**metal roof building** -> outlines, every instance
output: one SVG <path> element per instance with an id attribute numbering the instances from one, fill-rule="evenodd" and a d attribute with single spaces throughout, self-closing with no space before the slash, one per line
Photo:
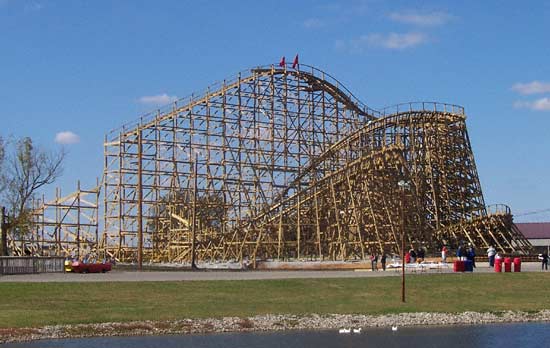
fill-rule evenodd
<path id="1" fill-rule="evenodd" d="M 534 222 L 530 223 L 516 223 L 516 225 L 529 242 L 533 245 L 534 249 L 539 252 L 544 251 L 550 251 L 550 222 Z"/>

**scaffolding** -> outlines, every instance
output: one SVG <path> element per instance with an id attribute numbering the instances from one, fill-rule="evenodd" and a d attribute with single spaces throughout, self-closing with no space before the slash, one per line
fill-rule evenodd
<path id="1" fill-rule="evenodd" d="M 103 231 L 97 236 L 98 219 L 89 225 L 97 235 L 69 233 L 73 243 L 86 242 L 110 257 L 123 261 L 179 262 L 210 261 L 273 259 L 284 260 L 308 259 L 323 260 L 365 259 L 371 252 L 400 252 L 401 225 L 406 227 L 407 246 L 437 249 L 443 244 L 454 247 L 463 242 L 470 242 L 480 249 L 493 245 L 506 253 L 528 253 L 530 245 L 514 226 L 510 209 L 491 210 L 486 208 L 466 127 L 464 110 L 461 106 L 431 102 L 400 104 L 380 111 L 367 107 L 333 77 L 311 66 L 302 65 L 297 68 L 271 66 L 254 68 L 208 88 L 205 92 L 182 99 L 107 134 L 104 141 L 103 204 Z M 399 191 L 398 181 L 407 181 L 409 190 Z M 42 229 L 61 224 L 42 223 Z"/>
<path id="2" fill-rule="evenodd" d="M 79 258 L 86 255 L 91 255 L 99 257 L 98 242 L 98 228 L 100 187 L 98 183 L 94 189 L 82 189 L 78 180 L 76 191 L 66 196 L 62 196 L 61 190 L 57 187 L 55 200 L 46 201 L 44 197 L 32 201 L 31 231 L 26 234 L 17 236 L 10 235 L 8 239 L 8 245 L 12 255 L 23 256 L 27 255 L 40 256 L 59 256 Z"/>

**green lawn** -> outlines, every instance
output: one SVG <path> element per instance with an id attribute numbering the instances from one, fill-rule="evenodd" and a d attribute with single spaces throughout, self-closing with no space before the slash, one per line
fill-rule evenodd
<path id="1" fill-rule="evenodd" d="M 534 311 L 550 308 L 550 298 L 547 285 L 550 280 L 550 274 L 538 273 L 480 274 L 466 274 L 415 275 L 407 277 L 407 304 L 400 303 L 400 277 L 337 279 L 307 279 L 230 281 L 73 283 L 0 283 L 0 328 L 29 327 L 58 324 L 145 320 L 161 320 L 231 316 L 243 317 L 271 313 L 304 314 L 353 313 L 376 314 L 423 311 L 446 312 L 478 311 L 483 312 L 510 310 Z"/>

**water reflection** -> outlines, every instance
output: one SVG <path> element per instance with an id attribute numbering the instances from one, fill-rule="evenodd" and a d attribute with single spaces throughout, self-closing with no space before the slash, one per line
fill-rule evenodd
<path id="1" fill-rule="evenodd" d="M 269 333 L 234 333 L 202 335 L 135 337 L 118 337 L 39 341 L 27 343 L 0 345 L 1 348 L 8 347 L 48 348 L 53 347 L 70 348 L 74 347 L 85 348 L 105 347 L 112 348 L 186 347 L 201 348 L 218 348 L 237 347 L 241 348 L 256 347 L 268 348 L 317 347 L 353 348 L 360 347 L 421 347 L 425 348 L 436 347 L 454 348 L 473 347 L 544 347 L 549 345 L 550 339 L 550 323 L 526 323 L 522 324 L 501 324 L 497 325 L 419 328 L 401 328 L 396 332 L 392 332 L 390 328 L 364 330 L 362 334 L 338 334 L 337 330 L 329 331 L 293 331 Z"/>

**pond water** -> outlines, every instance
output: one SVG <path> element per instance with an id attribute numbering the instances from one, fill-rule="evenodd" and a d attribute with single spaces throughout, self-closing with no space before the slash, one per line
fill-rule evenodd
<path id="1" fill-rule="evenodd" d="M 550 347 L 550 323 L 523 323 L 521 324 L 507 324 L 472 326 L 400 328 L 394 333 L 390 328 L 380 329 L 368 329 L 359 334 L 338 334 L 337 330 L 329 331 L 294 331 L 263 333 L 232 333 L 196 335 L 92 338 L 38 341 L 27 343 L 7 344 L 0 347 L 14 347 L 42 348 L 57 347 L 68 348 L 77 347 L 81 348 L 104 347 L 112 348 L 187 347 L 205 348 L 238 347 L 242 348 L 255 347 L 269 348 L 282 347 L 286 348 L 299 347 L 331 347 L 344 348 L 367 347 L 421 347 L 425 348 L 436 347 L 454 348 L 462 347 Z"/>

